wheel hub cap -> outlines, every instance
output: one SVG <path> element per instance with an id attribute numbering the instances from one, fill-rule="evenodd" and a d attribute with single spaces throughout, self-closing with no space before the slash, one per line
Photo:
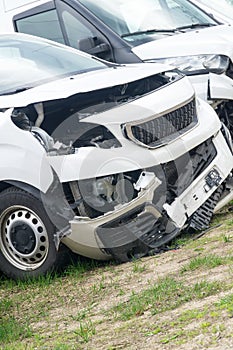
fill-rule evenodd
<path id="1" fill-rule="evenodd" d="M 6 210 L 1 216 L 2 230 L 1 234 L 2 248 L 2 252 L 11 263 L 18 268 L 24 269 L 25 270 L 39 267 L 47 257 L 49 247 L 49 243 L 47 231 L 41 219 L 33 212 L 27 208 L 11 207 Z"/>

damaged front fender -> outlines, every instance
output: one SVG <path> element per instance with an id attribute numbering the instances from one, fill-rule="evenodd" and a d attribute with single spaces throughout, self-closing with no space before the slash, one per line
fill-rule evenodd
<path id="1" fill-rule="evenodd" d="M 209 96 L 210 100 L 233 100 L 233 80 L 229 77 L 225 75 L 218 75 L 213 73 L 209 73 Z"/>

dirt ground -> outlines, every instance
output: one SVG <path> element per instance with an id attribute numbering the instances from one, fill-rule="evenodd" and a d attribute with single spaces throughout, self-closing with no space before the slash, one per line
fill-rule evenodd
<path id="1" fill-rule="evenodd" d="M 178 241 L 178 249 L 171 249 L 165 252 L 123 264 L 104 264 L 83 273 L 81 277 L 74 275 L 74 271 L 57 279 L 46 288 L 32 287 L 23 290 L 17 289 L 9 293 L 9 297 L 4 290 L 0 297 L 8 297 L 19 302 L 14 314 L 23 321 L 28 318 L 34 335 L 21 341 L 21 349 L 92 350 L 116 350 L 120 349 L 135 350 L 199 350 L 203 349 L 216 350 L 222 350 L 233 349 L 233 226 L 232 213 L 223 213 L 215 218 L 212 228 L 200 237 L 195 236 L 188 239 Z M 143 298 L 147 298 L 147 291 L 153 286 L 162 282 L 166 277 L 171 278 L 176 282 L 181 282 L 185 292 L 181 289 L 179 293 L 173 294 L 166 300 L 167 289 L 140 309 L 136 303 L 135 308 L 128 317 L 123 317 L 123 312 L 127 310 L 134 296 L 139 296 L 138 303 L 143 302 Z M 190 294 L 196 284 L 202 282 L 204 283 L 201 295 Z M 207 263 L 190 269 L 190 262 L 206 258 Z M 159 305 L 158 311 L 154 312 L 154 303 Z M 213 290 L 208 289 L 210 285 L 215 286 Z M 123 309 L 118 309 L 119 305 L 123 305 Z M 222 260 L 215 262 L 215 257 Z M 176 299 L 181 301 L 176 305 Z M 17 310 L 21 312 L 19 317 Z"/>
<path id="2" fill-rule="evenodd" d="M 187 244 L 180 245 L 179 249 L 173 249 L 157 255 L 143 258 L 138 261 L 99 269 L 82 281 L 82 292 L 79 292 L 79 300 L 76 299 L 76 293 L 71 286 L 66 285 L 75 302 L 68 301 L 66 307 L 57 307 L 50 313 L 50 320 L 66 328 L 68 332 L 77 329 L 77 320 L 87 328 L 87 334 L 90 330 L 90 336 L 85 342 L 83 335 L 79 331 L 75 349 L 112 350 L 119 349 L 142 350 L 192 350 L 209 349 L 222 350 L 233 349 L 233 298 L 222 308 L 218 306 L 222 299 L 233 296 L 233 267 L 232 263 L 233 239 L 231 224 L 231 214 L 226 213 L 228 219 L 224 222 L 224 212 L 221 217 L 222 222 L 228 223 L 211 229 L 202 236 L 196 239 L 190 239 Z M 138 295 L 167 276 L 183 282 L 186 287 L 192 288 L 197 282 L 202 281 L 219 284 L 220 288 L 213 293 L 207 294 L 198 299 L 184 300 L 178 307 L 153 314 L 150 305 L 145 310 L 126 319 L 119 318 L 114 306 L 124 303 L 126 309 L 132 294 Z M 211 267 L 201 266 L 191 271 L 182 272 L 183 268 L 199 257 L 210 257 L 229 257 L 229 262 Z M 86 314 L 80 321 L 80 317 L 75 318 L 67 324 L 65 320 L 71 315 L 79 315 Z M 90 329 L 90 324 L 94 326 L 94 333 Z"/>
<path id="3" fill-rule="evenodd" d="M 110 315 L 108 320 L 98 325 L 96 334 L 84 349 L 114 349 L 181 350 L 192 350 L 209 349 L 222 350 L 233 349 L 233 305 L 231 315 L 224 310 L 217 312 L 213 306 L 225 297 L 233 294 L 233 265 L 223 265 L 212 268 L 200 268 L 195 271 L 186 272 L 182 278 L 180 272 L 182 267 L 197 257 L 212 254 L 218 256 L 232 256 L 233 248 L 232 241 L 226 242 L 220 240 L 225 231 L 221 228 L 211 230 L 200 239 L 200 247 L 197 239 L 194 245 L 190 245 L 166 252 L 160 255 L 141 259 L 140 263 L 144 270 L 132 273 L 132 263 L 128 263 L 115 268 L 119 287 L 125 291 L 122 297 L 117 290 L 104 297 L 95 308 L 95 318 L 99 313 L 103 316 L 103 310 L 109 310 L 111 306 L 128 301 L 133 290 L 138 293 L 152 284 L 167 276 L 171 276 L 178 280 L 185 280 L 185 285 L 192 286 L 198 281 L 217 282 L 227 282 L 228 286 L 227 290 L 222 290 L 215 294 L 205 297 L 200 300 L 194 300 L 182 303 L 178 308 L 152 315 L 149 310 L 127 321 L 116 321 L 115 317 Z M 184 322 L 178 320 L 186 311 L 197 310 L 209 310 L 202 318 L 195 317 Z M 105 281 L 111 283 L 113 277 L 111 273 L 105 276 Z M 153 329 L 161 330 L 153 333 Z"/>

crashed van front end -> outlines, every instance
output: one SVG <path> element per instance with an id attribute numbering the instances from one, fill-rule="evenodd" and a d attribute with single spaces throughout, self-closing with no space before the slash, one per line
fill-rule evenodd
<path id="1" fill-rule="evenodd" d="M 224 180 L 225 174 L 230 172 L 228 160 L 229 160 L 228 146 L 221 152 L 216 152 L 216 146 L 225 141 L 220 133 L 212 142 L 209 140 L 198 149 L 194 149 L 195 152 L 205 152 L 204 157 L 199 156 L 198 164 L 194 156 L 196 168 L 193 175 L 193 182 L 188 181 L 180 187 L 175 195 L 173 180 L 170 176 L 169 171 L 178 172 L 173 161 L 168 162 L 168 170 L 163 163 L 162 168 L 166 173 L 163 180 L 160 180 L 155 168 L 141 171 L 137 180 L 127 185 L 136 191 L 136 197 L 126 203 L 118 205 L 111 211 L 93 218 L 76 216 L 71 221 L 71 234 L 62 240 L 74 251 L 80 254 L 98 259 L 106 259 L 108 254 L 121 261 L 126 261 L 134 257 L 142 256 L 156 248 L 162 246 L 180 233 L 186 225 L 196 230 L 202 230 L 208 227 L 214 208 L 222 193 L 222 189 L 220 185 Z M 204 158 L 208 157 L 206 166 L 199 164 L 205 162 Z M 128 172 L 120 178 L 124 178 L 128 180 Z M 203 171 L 197 176 L 201 167 Z M 211 144 L 211 151 L 207 150 Z M 164 181 L 171 181 L 165 185 Z"/>
<path id="2" fill-rule="evenodd" d="M 211 110 L 201 103 L 198 107 L 198 116 L 203 118 L 193 130 L 163 146 L 155 149 L 141 148 L 136 143 L 130 147 L 135 148 L 134 153 L 128 150 L 131 140 L 125 140 L 121 150 L 117 156 L 111 155 L 105 164 L 109 162 L 110 166 L 116 162 L 123 165 L 113 174 L 109 168 L 105 175 L 101 172 L 93 179 L 75 181 L 71 183 L 72 203 L 77 203 L 76 214 L 71 221 L 71 234 L 62 239 L 74 252 L 99 259 L 105 259 L 109 256 L 113 256 L 121 261 L 126 261 L 134 256 L 141 256 L 158 247 L 168 242 L 187 226 L 197 230 L 207 229 L 215 207 L 226 185 L 226 179 L 231 172 L 232 166 L 232 155 L 220 123 Z M 215 127 L 210 127 L 206 133 L 206 125 L 213 125 L 212 120 L 207 118 L 215 118 Z M 130 165 L 128 170 L 124 163 L 127 158 L 127 151 L 129 155 L 128 161 Z"/>
<path id="3" fill-rule="evenodd" d="M 118 103 L 112 108 L 102 111 L 104 103 L 98 113 L 90 114 L 88 108 L 81 112 L 82 135 L 71 137 L 76 140 L 73 144 L 79 145 L 72 154 L 64 155 L 48 152 L 47 157 L 49 163 L 61 182 L 66 199 L 69 204 L 65 212 L 72 210 L 73 217 L 68 218 L 71 230 L 62 237 L 62 242 L 76 253 L 96 259 L 108 259 L 113 257 L 120 261 L 126 261 L 134 257 L 142 256 L 168 242 L 186 228 L 201 230 L 207 228 L 217 202 L 230 191 L 232 156 L 231 139 L 227 130 L 221 123 L 212 108 L 206 103 L 196 99 L 192 87 L 185 76 L 180 79 L 170 80 L 163 87 L 147 93 L 140 97 L 129 99 L 123 103 Z M 97 129 L 101 126 L 106 130 L 105 138 L 98 136 Z M 87 134 L 85 130 L 85 124 L 88 128 Z M 174 96 L 168 100 L 167 96 Z M 70 116 L 68 120 L 72 125 Z"/>
<path id="4" fill-rule="evenodd" d="M 179 234 L 183 229 L 202 230 L 208 226 L 215 207 L 231 195 L 231 174 L 233 162 L 231 138 L 227 129 L 220 121 L 213 109 L 205 102 L 197 99 L 188 78 L 175 71 L 162 71 L 165 66 L 139 65 L 113 67 L 110 71 L 101 70 L 84 76 L 77 75 L 12 94 L 1 96 L 0 141 L 0 184 L 1 188 L 0 197 L 0 215 L 1 237 L 0 269 L 10 277 L 22 279 L 47 273 L 55 264 L 60 248 L 64 245 L 77 254 L 96 259 L 105 260 L 114 258 L 122 262 L 145 255 L 164 245 Z"/>

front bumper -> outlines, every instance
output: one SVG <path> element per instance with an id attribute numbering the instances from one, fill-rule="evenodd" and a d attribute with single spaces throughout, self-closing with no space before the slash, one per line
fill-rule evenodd
<path id="1" fill-rule="evenodd" d="M 151 176 L 151 173 L 147 173 L 147 179 L 140 191 L 137 197 L 130 202 L 120 206 L 113 211 L 94 219 L 76 216 L 71 222 L 71 234 L 63 239 L 65 244 L 72 250 L 77 253 L 92 258 L 105 260 L 113 256 L 122 261 L 127 260 L 131 254 L 135 256 L 145 255 L 148 251 L 169 241 L 179 233 L 185 225 L 188 219 L 214 192 L 230 173 L 233 167 L 232 154 L 225 140 L 221 131 L 211 139 L 216 149 L 216 155 L 207 167 L 191 183 L 186 189 L 175 198 L 172 203 L 164 203 L 161 211 L 153 202 L 155 193 L 161 182 L 155 175 Z M 210 183 L 210 179 L 214 172 L 216 178 Z"/>
<path id="2" fill-rule="evenodd" d="M 102 227 L 105 232 L 109 232 L 109 226 L 105 231 L 104 227 L 110 223 L 118 223 L 122 218 L 129 217 L 131 223 L 133 215 L 138 222 L 138 218 L 142 212 L 146 210 L 147 207 L 151 207 L 151 209 L 154 220 L 157 220 L 161 215 L 152 204 L 154 192 L 161 182 L 160 180 L 156 178 L 154 174 L 149 173 L 146 174 L 147 178 L 137 198 L 133 199 L 132 201 L 121 206 L 115 210 L 107 213 L 97 218 L 91 219 L 87 217 L 79 217 L 77 216 L 70 222 L 71 226 L 71 235 L 63 238 L 63 242 L 73 251 L 79 254 L 96 259 L 106 259 L 112 255 L 108 252 L 108 248 L 113 248 L 112 243 L 117 246 L 126 245 L 137 240 L 137 236 L 135 236 L 133 232 L 130 236 L 126 235 L 123 239 L 120 238 L 121 242 L 115 243 L 115 240 L 110 233 L 109 237 L 109 244 L 108 240 L 104 243 L 102 242 L 98 232 L 99 229 L 102 233 Z M 121 235 L 122 229 L 121 227 L 117 232 Z M 112 230 L 113 236 L 115 230 Z"/>

